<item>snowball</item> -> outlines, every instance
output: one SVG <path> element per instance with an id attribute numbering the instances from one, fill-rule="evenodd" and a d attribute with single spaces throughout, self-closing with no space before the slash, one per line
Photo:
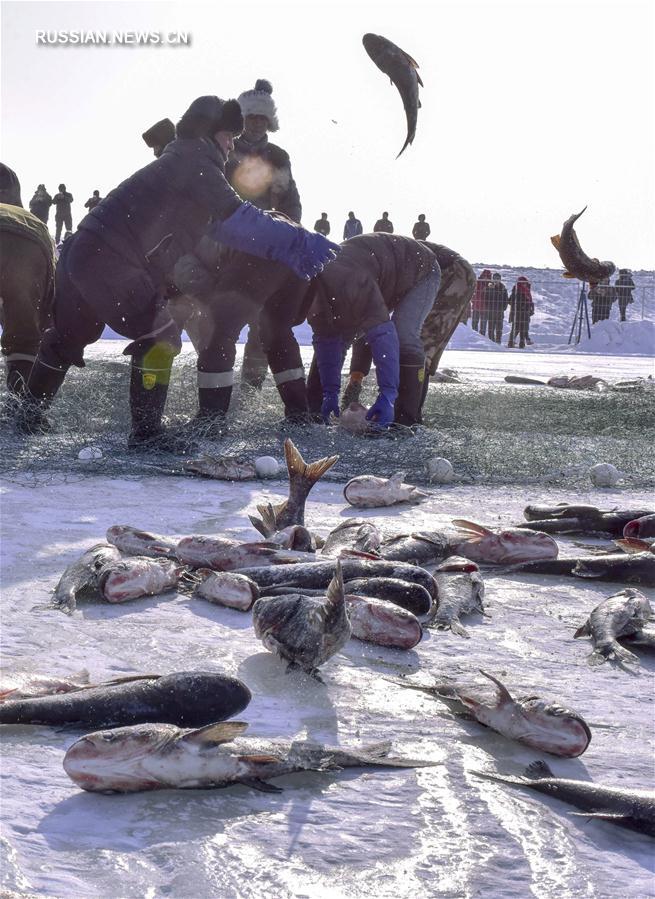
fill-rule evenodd
<path id="1" fill-rule="evenodd" d="M 430 481 L 434 481 L 438 483 L 450 483 L 454 478 L 454 470 L 452 465 L 447 459 L 439 457 L 433 457 L 427 461 L 426 465 L 427 471 Z"/>
<path id="2" fill-rule="evenodd" d="M 102 450 L 96 446 L 87 446 L 80 450 L 78 454 L 78 459 L 85 462 L 88 461 L 101 459 L 103 455 Z"/>
<path id="3" fill-rule="evenodd" d="M 613 465 L 609 463 L 599 463 L 590 467 L 588 473 L 593 485 L 599 487 L 610 487 L 616 485 L 621 476 L 621 472 Z"/>
<path id="4" fill-rule="evenodd" d="M 275 458 L 268 456 L 255 458 L 254 464 L 257 475 L 261 478 L 274 477 L 278 474 L 280 466 L 278 462 Z"/>

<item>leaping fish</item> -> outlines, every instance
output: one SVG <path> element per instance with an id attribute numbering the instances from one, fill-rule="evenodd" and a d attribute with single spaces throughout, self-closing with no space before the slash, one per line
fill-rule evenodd
<path id="1" fill-rule="evenodd" d="M 556 249 L 565 268 L 564 277 L 569 278 L 577 278 L 582 281 L 597 282 L 613 274 L 616 268 L 613 262 L 607 261 L 602 262 L 595 258 L 588 257 L 582 249 L 579 242 L 573 226 L 587 208 L 586 206 L 580 213 L 572 215 L 563 225 L 561 235 L 551 236 L 551 242 Z"/>
<path id="2" fill-rule="evenodd" d="M 413 143 L 416 130 L 418 110 L 421 106 L 418 94 L 418 86 L 423 87 L 423 83 L 418 73 L 418 65 L 415 60 L 399 47 L 383 36 L 368 33 L 363 36 L 362 41 L 368 55 L 379 69 L 387 75 L 400 93 L 407 119 L 407 137 L 401 150 L 396 158 L 400 156 L 409 144 Z"/>

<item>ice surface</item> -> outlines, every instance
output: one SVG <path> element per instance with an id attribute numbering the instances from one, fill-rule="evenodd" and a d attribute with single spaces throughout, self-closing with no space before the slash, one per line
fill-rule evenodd
<path id="1" fill-rule="evenodd" d="M 470 771 L 484 767 L 517 772 L 538 755 L 476 724 L 454 719 L 442 704 L 384 681 L 405 674 L 429 682 L 432 674 L 470 679 L 481 667 L 502 678 L 514 692 L 553 696 L 582 713 L 592 726 L 593 741 L 581 760 L 548 760 L 559 775 L 652 789 L 654 662 L 644 657 L 639 673 L 587 666 L 588 641 L 572 639 L 574 630 L 598 602 L 616 590 L 612 585 L 541 578 L 486 576 L 489 619 L 467 618 L 469 641 L 444 632 L 430 632 L 413 652 L 386 650 L 352 641 L 323 668 L 325 686 L 285 669 L 254 637 L 249 615 L 173 594 L 115 606 L 82 601 L 73 617 L 33 608 L 45 601 L 65 566 L 98 540 L 110 524 L 127 523 L 164 535 L 223 534 L 244 539 L 256 536 L 246 517 L 259 501 L 285 496 L 284 482 L 230 484 L 174 477 L 126 478 L 87 477 L 77 481 L 34 487 L 31 478 L 4 483 L 2 502 L 2 656 L 5 669 L 63 673 L 88 668 L 93 680 L 128 673 L 207 668 L 239 675 L 253 690 L 254 700 L 241 716 L 255 735 L 309 738 L 347 745 L 393 739 L 396 750 L 440 762 L 424 770 L 374 770 L 295 775 L 278 780 L 282 795 L 261 794 L 240 786 L 222 790 L 103 796 L 82 793 L 64 774 L 61 758 L 78 734 L 43 728 L 3 727 L 3 888 L 56 897 L 189 897 L 406 897 L 640 897 L 653 895 L 653 840 L 608 824 L 570 816 L 571 808 L 545 797 L 477 779 Z M 653 497 L 625 489 L 583 491 L 573 496 L 552 489 L 478 486 L 440 486 L 426 505 L 362 513 L 382 522 L 389 532 L 440 527 L 456 516 L 496 524 L 517 521 L 526 502 L 574 500 L 610 507 L 650 503 Z M 324 534 L 351 513 L 337 484 L 326 482 L 314 488 L 307 505 L 307 522 Z M 571 540 L 561 542 L 568 554 L 575 550 Z"/>

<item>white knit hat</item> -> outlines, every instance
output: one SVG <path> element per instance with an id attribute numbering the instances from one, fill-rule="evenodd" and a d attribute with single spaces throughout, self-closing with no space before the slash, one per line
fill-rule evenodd
<path id="1" fill-rule="evenodd" d="M 238 98 L 239 103 L 244 117 L 248 115 L 262 115 L 267 117 L 269 122 L 269 130 L 272 132 L 279 130 L 279 126 L 276 107 L 272 97 L 272 84 L 268 81 L 264 79 L 257 79 L 254 90 L 244 91 Z"/>

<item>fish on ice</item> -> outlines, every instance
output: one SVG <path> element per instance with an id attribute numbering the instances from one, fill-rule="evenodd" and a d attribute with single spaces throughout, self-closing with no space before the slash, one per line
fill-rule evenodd
<path id="1" fill-rule="evenodd" d="M 372 475 L 364 475 L 353 478 L 345 485 L 343 492 L 344 497 L 350 505 L 360 508 L 368 508 L 385 507 L 404 502 L 411 503 L 420 503 L 427 499 L 430 494 L 416 487 L 403 482 L 404 472 L 398 472 L 390 478 L 384 478 Z"/>
<path id="2" fill-rule="evenodd" d="M 638 590 L 627 588 L 609 597 L 594 608 L 586 622 L 574 634 L 575 638 L 590 636 L 595 648 L 588 658 L 588 663 L 593 666 L 601 664 L 608 660 L 620 662 L 639 662 L 638 657 L 617 643 L 617 637 L 639 633 L 647 622 L 655 619 L 654 611 L 648 599 Z"/>

